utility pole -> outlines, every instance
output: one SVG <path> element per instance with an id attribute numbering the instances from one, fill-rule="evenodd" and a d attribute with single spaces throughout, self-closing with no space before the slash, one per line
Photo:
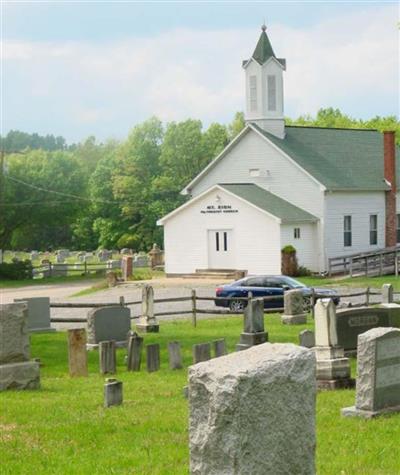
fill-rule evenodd
<path id="1" fill-rule="evenodd" d="M 5 189 L 4 182 L 5 184 L 4 175 L 4 156 L 5 154 L 3 149 L 1 149 L 0 154 L 0 230 L 2 230 L 3 229 L 5 220 L 4 219 L 4 205 Z M 3 251 L 4 250 L 0 249 L 0 264 L 4 263 L 3 262 Z"/>

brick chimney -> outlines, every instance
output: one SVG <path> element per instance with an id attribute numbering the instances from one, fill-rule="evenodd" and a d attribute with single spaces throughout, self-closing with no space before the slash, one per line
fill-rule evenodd
<path id="1" fill-rule="evenodd" d="M 391 189 L 386 192 L 385 201 L 386 220 L 385 225 L 385 246 L 388 247 L 396 246 L 397 242 L 397 235 L 396 231 L 397 227 L 396 208 L 396 171 L 395 148 L 395 131 L 386 131 L 383 133 L 384 145 L 384 177 L 391 184 Z"/>

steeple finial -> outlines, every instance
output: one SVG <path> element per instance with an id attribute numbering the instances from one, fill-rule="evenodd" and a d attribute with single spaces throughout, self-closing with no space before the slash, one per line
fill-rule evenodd
<path id="1" fill-rule="evenodd" d="M 261 29 L 264 33 L 265 32 L 267 28 L 265 22 L 265 17 L 262 25 L 261 28 Z"/>

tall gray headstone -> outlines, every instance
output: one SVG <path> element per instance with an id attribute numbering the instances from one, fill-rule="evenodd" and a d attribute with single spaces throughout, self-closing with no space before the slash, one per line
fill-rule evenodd
<path id="1" fill-rule="evenodd" d="M 140 371 L 141 363 L 141 359 L 143 343 L 143 338 L 139 336 L 135 331 L 129 335 L 128 342 L 127 365 L 128 371 Z"/>
<path id="2" fill-rule="evenodd" d="M 158 371 L 160 367 L 160 348 L 159 344 L 148 344 L 150 345 L 146 345 L 146 355 L 147 371 L 150 372 Z"/>
<path id="3" fill-rule="evenodd" d="M 22 303 L 0 304 L 0 391 L 10 389 L 38 389 L 40 385 L 39 361 L 30 361 L 30 351 L 29 338 L 27 326 L 27 304 Z"/>
<path id="4" fill-rule="evenodd" d="M 315 351 L 317 362 L 317 368 L 316 375 L 318 387 L 322 389 L 332 389 L 353 387 L 355 383 L 354 379 L 351 379 L 351 373 L 350 362 L 348 358 L 344 356 L 344 349 L 338 345 L 338 338 L 336 320 L 336 308 L 332 299 L 319 299 L 315 306 Z"/>
<path id="5" fill-rule="evenodd" d="M 159 331 L 159 325 L 157 320 L 154 314 L 154 290 L 152 286 L 145 284 L 142 289 L 142 314 L 136 326 L 137 331 L 146 333 L 157 332 Z"/>
<path id="6" fill-rule="evenodd" d="M 382 303 L 393 303 L 393 285 L 391 284 L 384 284 L 382 287 Z"/>
<path id="7" fill-rule="evenodd" d="M 193 364 L 197 364 L 197 363 L 206 361 L 210 359 L 211 359 L 211 347 L 210 343 L 203 343 L 201 344 L 197 344 L 193 345 L 192 352 L 193 350 Z"/>
<path id="8" fill-rule="evenodd" d="M 116 374 L 116 350 L 115 341 L 103 341 L 99 343 L 99 360 L 100 372 L 103 374 Z"/>
<path id="9" fill-rule="evenodd" d="M 126 346 L 128 334 L 131 326 L 130 317 L 130 308 L 119 306 L 113 306 L 111 307 L 107 307 L 95 308 L 89 311 L 87 317 L 88 349 L 96 348 L 101 341 L 115 340 L 117 347 Z"/>
<path id="10" fill-rule="evenodd" d="M 169 358 L 170 368 L 173 369 L 182 369 L 183 365 L 182 364 L 182 360 L 180 343 L 176 341 L 172 342 L 169 342 L 168 347 Z"/>
<path id="11" fill-rule="evenodd" d="M 50 299 L 47 297 L 30 297 L 32 298 L 18 299 L 14 299 L 14 302 L 27 302 L 28 315 L 27 319 L 28 327 L 28 332 L 54 332 L 56 329 L 51 328 L 50 317 Z"/>
<path id="12" fill-rule="evenodd" d="M 250 348 L 244 352 L 237 352 L 189 367 L 189 425 L 190 471 L 193 475 L 207 474 L 266 475 L 287 474 L 306 475 L 315 474 L 315 406 L 316 396 L 315 373 L 315 357 L 312 351 L 292 344 L 274 344 L 267 343 Z"/>
<path id="13" fill-rule="evenodd" d="M 300 290 L 293 289 L 295 290 L 289 290 L 284 293 L 284 312 L 281 317 L 282 323 L 287 324 L 305 324 L 307 321 L 307 315 L 304 309 L 305 304 L 304 299 L 303 292 Z"/>
<path id="14" fill-rule="evenodd" d="M 400 412 L 400 329 L 394 328 L 375 328 L 358 336 L 358 357 L 357 361 L 358 371 L 356 390 L 356 406 L 342 409 L 342 416 L 357 416 L 367 418 L 375 417 L 384 413 Z"/>
<path id="15" fill-rule="evenodd" d="M 255 298 L 250 300 L 245 308 L 244 313 L 244 328 L 242 333 L 241 333 L 239 342 L 236 346 L 237 351 L 247 349 L 254 345 L 260 344 L 266 342 L 268 339 L 268 335 L 264 330 L 264 302 L 262 298 Z"/>

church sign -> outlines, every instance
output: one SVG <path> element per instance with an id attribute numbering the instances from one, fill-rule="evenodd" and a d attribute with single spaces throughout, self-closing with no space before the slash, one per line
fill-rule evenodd
<path id="1" fill-rule="evenodd" d="M 229 213 L 238 213 L 238 209 L 234 209 L 231 205 L 210 205 L 200 211 L 201 214 L 210 214 Z"/>

